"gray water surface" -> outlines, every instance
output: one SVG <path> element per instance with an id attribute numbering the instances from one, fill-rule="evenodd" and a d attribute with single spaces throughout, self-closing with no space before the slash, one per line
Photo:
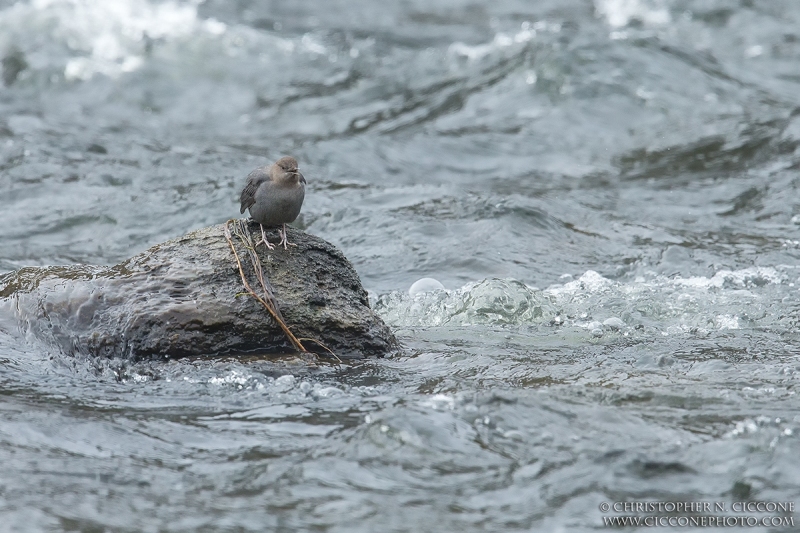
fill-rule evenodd
<path id="1" fill-rule="evenodd" d="M 0 531 L 593 531 L 605 529 L 601 503 L 622 501 L 723 502 L 755 501 L 800 502 L 800 402 L 796 396 L 800 372 L 800 4 L 787 0 L 753 1 L 663 0 L 343 2 L 0 0 L 0 192 L 0 273 L 31 265 L 113 264 L 164 240 L 238 216 L 237 196 L 250 169 L 291 153 L 310 182 L 298 227 L 335 243 L 354 264 L 378 311 L 405 346 L 393 357 L 341 366 L 310 365 L 296 357 L 143 361 L 83 359 L 52 352 L 10 316 L 0 320 Z M 407 289 L 421 277 L 436 278 L 447 290 L 409 295 Z M 786 522 L 746 528 L 750 531 L 794 531 Z"/>

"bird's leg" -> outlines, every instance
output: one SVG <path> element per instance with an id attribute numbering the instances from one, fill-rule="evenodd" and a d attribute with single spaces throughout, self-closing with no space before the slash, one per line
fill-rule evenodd
<path id="1" fill-rule="evenodd" d="M 268 242 L 263 225 L 260 224 L 262 239 L 254 245 L 256 247 L 263 242 L 265 245 L 269 250 L 273 250 L 276 246 Z"/>
<path id="2" fill-rule="evenodd" d="M 283 225 L 282 232 L 280 232 L 281 236 L 281 241 L 278 246 L 283 245 L 284 249 L 287 249 L 287 246 L 296 246 L 296 244 L 288 242 L 288 236 L 285 223 Z"/>

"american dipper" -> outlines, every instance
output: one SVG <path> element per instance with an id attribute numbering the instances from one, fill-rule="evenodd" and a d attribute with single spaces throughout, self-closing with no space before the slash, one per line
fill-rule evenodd
<path id="1" fill-rule="evenodd" d="M 268 227 L 282 225 L 280 245 L 287 249 L 287 245 L 295 246 L 287 240 L 286 224 L 294 221 L 300 212 L 304 197 L 304 192 L 306 181 L 303 175 L 298 171 L 296 158 L 286 156 L 281 158 L 271 166 L 263 166 L 254 170 L 248 175 L 246 184 L 240 196 L 241 207 L 240 214 L 248 209 L 253 220 L 259 223 L 261 227 L 262 239 L 255 246 L 263 242 L 271 251 L 275 247 L 267 241 L 264 226 Z"/>

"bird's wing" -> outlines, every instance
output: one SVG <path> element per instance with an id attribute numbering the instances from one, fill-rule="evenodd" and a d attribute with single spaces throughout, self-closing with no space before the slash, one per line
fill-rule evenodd
<path id="1" fill-rule="evenodd" d="M 250 173 L 247 178 L 247 182 L 240 196 L 240 213 L 244 213 L 246 209 L 255 204 L 255 194 L 259 186 L 270 179 L 268 169 L 267 167 L 259 167 Z"/>

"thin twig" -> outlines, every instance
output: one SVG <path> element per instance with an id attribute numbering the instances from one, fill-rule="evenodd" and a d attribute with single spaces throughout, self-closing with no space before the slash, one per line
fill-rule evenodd
<path id="1" fill-rule="evenodd" d="M 316 339 L 302 337 L 304 338 L 300 338 L 297 340 L 306 341 L 310 341 L 320 346 L 324 349 L 340 363 L 342 363 L 342 360 L 329 348 L 324 344 Z"/>
<path id="2" fill-rule="evenodd" d="M 251 264 L 264 292 L 265 297 L 282 321 L 283 317 L 271 286 L 265 279 L 261 265 L 261 261 L 258 257 L 256 250 L 249 231 L 243 227 L 241 221 L 235 221 L 234 226 L 235 234 L 241 241 L 248 253 Z"/>
<path id="3" fill-rule="evenodd" d="M 241 261 L 233 243 L 231 233 L 228 224 L 232 221 L 230 220 L 225 223 L 224 230 L 224 234 L 235 257 L 238 267 L 241 279 L 245 288 L 249 294 L 265 307 L 278 324 L 284 333 L 295 348 L 302 352 L 308 352 L 299 340 L 291 332 L 283 320 L 278 309 L 269 304 L 254 291 L 246 279 Z M 265 291 L 266 294 L 266 287 L 264 287 Z M 233 221 L 235 223 L 239 221 Z"/>

